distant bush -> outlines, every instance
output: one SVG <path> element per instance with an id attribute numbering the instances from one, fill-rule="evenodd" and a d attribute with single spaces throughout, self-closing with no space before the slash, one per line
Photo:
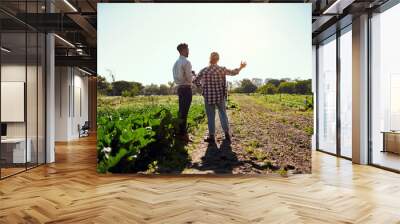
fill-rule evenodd
<path id="1" fill-rule="evenodd" d="M 97 87 L 98 95 L 110 95 L 112 91 L 112 87 L 110 83 L 105 79 L 105 77 L 99 75 L 97 78 Z"/>
<path id="2" fill-rule="evenodd" d="M 282 81 L 283 83 L 284 81 L 282 78 L 281 80 L 277 79 L 269 79 L 267 83 L 265 84 L 271 84 L 275 86 L 276 87 L 278 87 Z"/>
<path id="3" fill-rule="evenodd" d="M 262 86 L 257 89 L 257 92 L 261 94 L 276 94 L 278 92 L 278 88 L 271 83 L 268 83 Z"/>
<path id="4" fill-rule="evenodd" d="M 243 79 L 242 81 L 241 79 L 240 86 L 238 88 L 234 89 L 234 92 L 241 93 L 252 93 L 256 92 L 257 88 L 257 87 L 251 80 L 247 79 Z"/>
<path id="5" fill-rule="evenodd" d="M 295 94 L 308 95 L 312 94 L 312 83 L 311 79 L 305 80 L 281 80 L 273 79 L 271 80 L 270 80 L 265 84 L 257 89 L 257 92 L 264 95 L 269 94 L 274 94 L 278 93 L 285 94 Z"/>
<path id="6" fill-rule="evenodd" d="M 307 79 L 309 80 L 299 80 L 295 82 L 295 93 L 300 94 L 311 94 L 312 92 L 312 84 L 311 79 Z"/>
<path id="7" fill-rule="evenodd" d="M 294 94 L 295 92 L 296 83 L 294 82 L 284 82 L 280 83 L 280 84 L 278 88 L 279 89 L 279 93 L 281 93 Z"/>
<path id="8" fill-rule="evenodd" d="M 312 94 L 312 79 L 302 80 L 291 80 L 288 78 L 283 79 L 266 79 L 264 85 L 257 87 L 252 81 L 248 79 L 244 79 L 236 82 L 236 88 L 230 89 L 230 92 L 237 93 L 252 93 L 256 92 L 260 94 L 269 95 L 280 93 L 281 94 L 295 94 L 308 95 Z"/>

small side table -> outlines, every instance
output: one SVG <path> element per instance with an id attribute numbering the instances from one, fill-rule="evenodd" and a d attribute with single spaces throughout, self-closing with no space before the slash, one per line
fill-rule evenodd
<path id="1" fill-rule="evenodd" d="M 400 131 L 384 131 L 380 132 L 383 134 L 383 148 L 382 152 L 389 152 L 393 153 L 400 154 Z"/>

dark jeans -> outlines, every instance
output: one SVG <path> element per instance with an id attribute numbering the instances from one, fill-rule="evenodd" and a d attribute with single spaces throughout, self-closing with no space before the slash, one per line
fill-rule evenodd
<path id="1" fill-rule="evenodd" d="M 179 86 L 177 92 L 178 92 L 179 100 L 179 110 L 178 114 L 179 120 L 179 134 L 187 134 L 187 118 L 190 107 L 192 100 L 192 90 L 190 86 Z"/>

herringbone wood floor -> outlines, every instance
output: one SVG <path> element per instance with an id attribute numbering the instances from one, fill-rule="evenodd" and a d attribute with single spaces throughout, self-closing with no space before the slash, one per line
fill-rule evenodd
<path id="1" fill-rule="evenodd" d="M 156 177 L 140 177 L 131 175 L 98 175 L 95 170 L 96 155 L 94 138 L 88 138 L 81 141 L 57 145 L 57 163 L 40 167 L 10 178 L 0 181 L 0 223 L 173 223 L 382 223 L 400 223 L 400 175 L 367 166 L 353 165 L 348 161 L 317 152 L 313 152 L 313 175 L 295 175 L 288 178 L 277 176 L 232 177 L 228 176 Z"/>

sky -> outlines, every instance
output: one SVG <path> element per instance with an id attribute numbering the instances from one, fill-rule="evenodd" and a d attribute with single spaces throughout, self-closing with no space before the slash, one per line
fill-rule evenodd
<path id="1" fill-rule="evenodd" d="M 133 4 L 125 3 L 98 3 L 98 74 L 104 76 L 110 81 L 110 70 L 115 76 L 116 80 L 136 81 L 145 84 L 161 84 L 173 81 L 172 68 L 179 55 L 176 49 L 177 45 L 183 42 L 188 44 L 190 53 L 188 59 L 196 73 L 208 65 L 210 52 L 217 51 L 220 55 L 219 65 L 229 68 L 237 68 L 242 60 L 247 62 L 247 67 L 237 76 L 228 78 L 228 81 L 235 81 L 247 78 L 294 78 L 306 79 L 311 78 L 312 67 L 311 4 L 304 4 L 222 3 L 197 4 L 183 3 L 170 4 L 142 3 Z"/>

